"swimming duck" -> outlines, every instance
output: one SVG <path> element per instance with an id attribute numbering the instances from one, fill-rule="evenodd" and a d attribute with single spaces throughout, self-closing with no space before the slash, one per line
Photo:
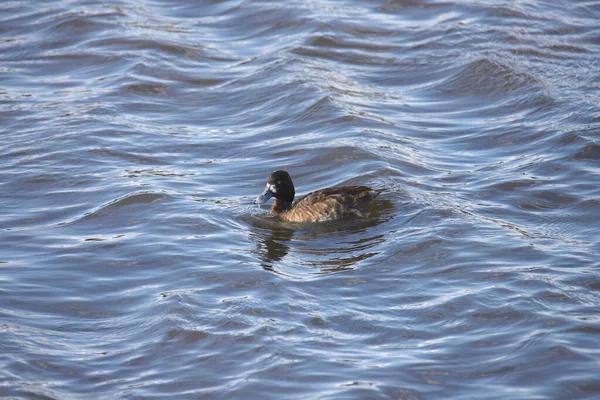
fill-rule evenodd
<path id="1" fill-rule="evenodd" d="M 254 204 L 263 204 L 272 197 L 276 198 L 271 210 L 272 215 L 286 222 L 320 222 L 341 219 L 350 215 L 364 216 L 361 210 L 382 191 L 365 186 L 349 186 L 334 188 L 328 188 L 315 191 L 308 194 L 293 204 L 295 189 L 291 178 L 288 172 L 279 170 L 272 173 L 268 178 L 264 191 L 254 200 Z"/>

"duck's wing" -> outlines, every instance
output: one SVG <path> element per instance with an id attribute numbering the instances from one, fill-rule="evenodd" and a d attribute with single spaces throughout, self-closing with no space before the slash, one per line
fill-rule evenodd
<path id="1" fill-rule="evenodd" d="M 339 219 L 346 215 L 353 214 L 359 216 L 364 216 L 361 211 L 367 203 L 374 199 L 381 191 L 372 189 L 365 186 L 348 186 L 337 188 L 329 188 L 316 191 L 310 193 L 296 202 L 292 208 L 284 213 L 281 217 L 285 220 L 291 222 L 319 222 Z"/>
<path id="2" fill-rule="evenodd" d="M 295 206 L 303 207 L 312 206 L 316 204 L 325 202 L 329 203 L 328 199 L 335 201 L 341 204 L 345 207 L 354 207 L 359 204 L 368 202 L 374 199 L 382 190 L 375 190 L 366 186 L 344 186 L 346 187 L 332 188 L 328 188 L 315 191 L 308 194 L 296 202 Z"/>
<path id="3" fill-rule="evenodd" d="M 301 203 L 296 205 L 281 215 L 282 219 L 289 222 L 302 222 L 306 223 L 328 221 L 341 218 L 344 214 L 344 210 L 341 203 L 334 198 L 336 197 L 329 196 L 329 197 L 321 199 L 321 201 L 306 205 L 306 203 Z"/>

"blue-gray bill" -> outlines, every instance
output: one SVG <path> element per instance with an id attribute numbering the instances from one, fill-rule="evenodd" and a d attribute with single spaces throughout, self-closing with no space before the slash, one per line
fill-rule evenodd
<path id="1" fill-rule="evenodd" d="M 269 200 L 273 195 L 273 194 L 270 189 L 268 183 L 264 191 L 252 202 L 255 204 L 262 204 Z"/>

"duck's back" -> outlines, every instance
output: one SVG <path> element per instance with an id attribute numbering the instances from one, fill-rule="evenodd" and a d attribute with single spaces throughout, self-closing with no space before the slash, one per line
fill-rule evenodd
<path id="1" fill-rule="evenodd" d="M 293 222 L 319 222 L 339 219 L 351 214 L 362 216 L 361 211 L 365 205 L 374 199 L 381 192 L 365 186 L 344 186 L 346 187 L 322 189 L 308 194 L 296 202 L 293 207 L 282 216 L 286 221 Z"/>

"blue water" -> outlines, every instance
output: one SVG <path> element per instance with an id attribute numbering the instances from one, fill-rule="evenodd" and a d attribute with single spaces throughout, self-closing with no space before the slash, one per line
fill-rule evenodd
<path id="1" fill-rule="evenodd" d="M 148 398 L 233 399 L 592 399 L 600 397 L 600 110 L 600 1 L 362 1 L 354 0 L 295 2 L 153 0 L 100 2 L 59 0 L 42 2 L 5 1 L 0 7 L 0 396 L 13 399 Z M 289 170 L 299 195 L 324 187 L 360 184 L 385 190 L 371 206 L 368 218 L 314 225 L 280 223 L 251 202 L 263 189 L 267 176 L 275 169 Z"/>

